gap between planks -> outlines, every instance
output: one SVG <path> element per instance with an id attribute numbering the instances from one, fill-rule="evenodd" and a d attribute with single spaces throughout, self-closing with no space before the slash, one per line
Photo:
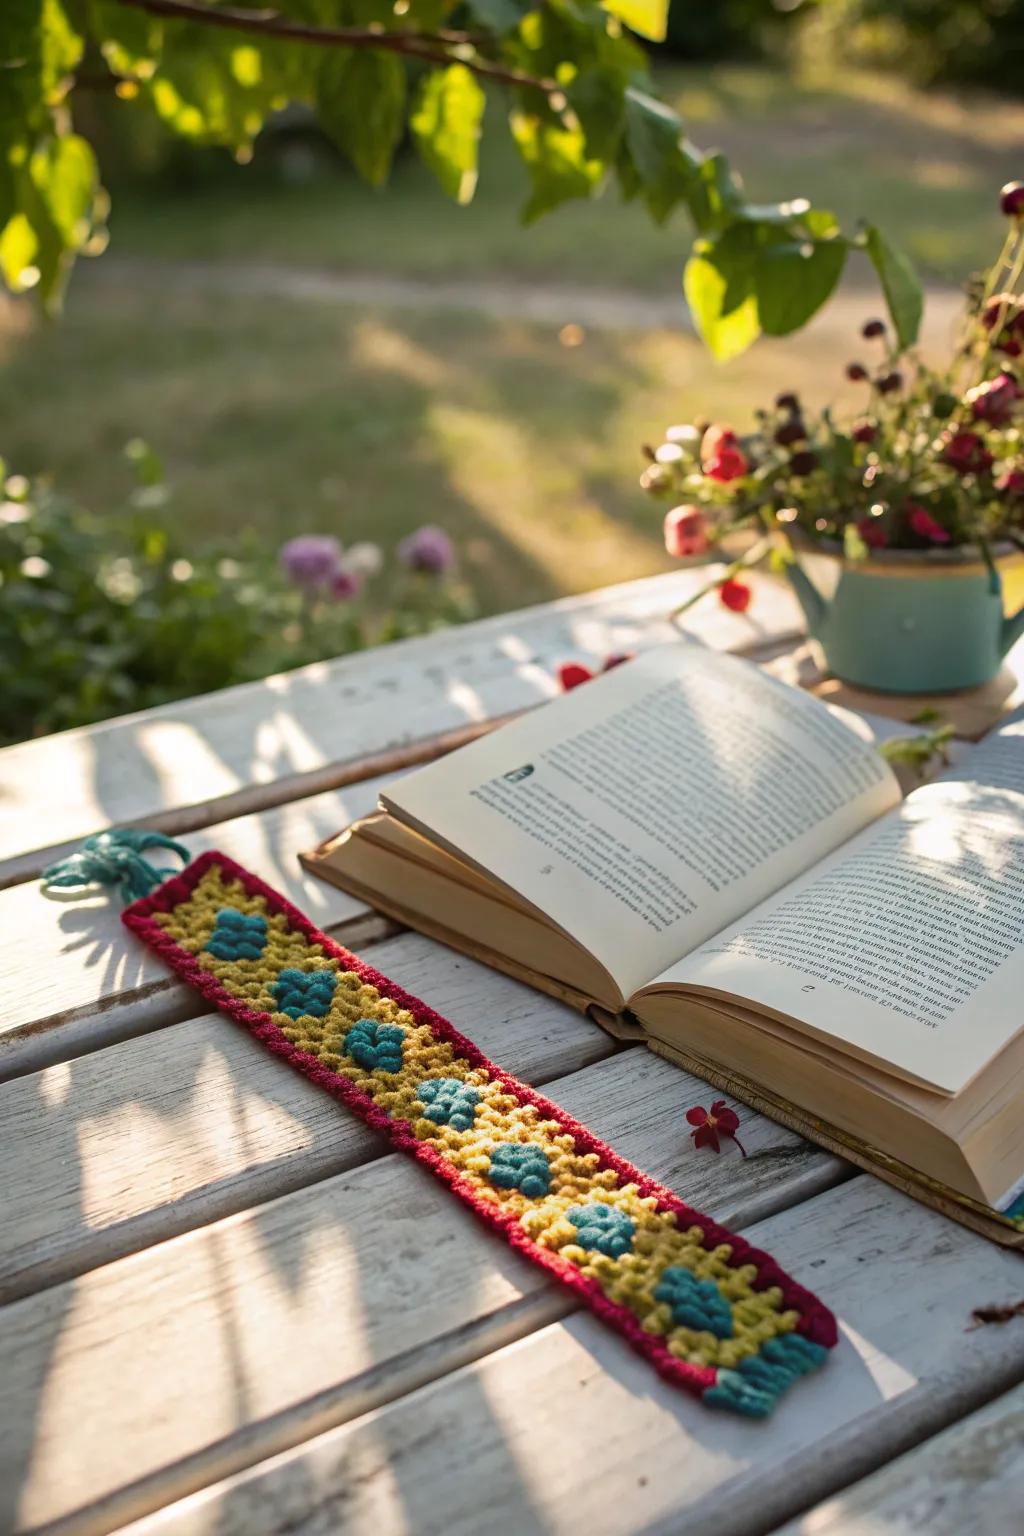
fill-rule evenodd
<path id="1" fill-rule="evenodd" d="M 794 1386 L 768 1421 L 754 1422 L 704 1408 L 665 1384 L 587 1312 L 575 1312 L 375 1410 L 129 1526 L 121 1536 L 372 1536 L 473 1536 L 485 1526 L 492 1536 L 573 1536 L 586 1529 L 607 1536 L 757 1536 L 889 1461 L 1024 1379 L 1024 1328 L 967 1332 L 964 1323 L 980 1296 L 1017 1293 L 1020 1260 L 872 1179 L 863 1175 L 758 1224 L 746 1235 L 821 1294 L 840 1316 L 842 1342 L 823 1368 Z"/>
<path id="2" fill-rule="evenodd" d="M 6 1137 L 8 1191 L 0 1250 L 0 1301 L 6 1302 L 167 1238 L 354 1166 L 388 1151 L 386 1142 L 223 1014 L 206 1014 L 16 1080 L 0 1089 L 0 1118 Z M 419 988 L 454 1025 L 511 1072 L 539 1085 L 613 1055 L 619 1044 L 568 1006 L 411 932 L 384 943 L 371 954 L 382 971 L 408 990 Z"/>
<path id="3" fill-rule="evenodd" d="M 0 1381 L 8 1410 L 17 1402 L 0 1482 L 12 1502 L 3 1529 L 46 1529 L 91 1536 L 361 1414 L 566 1315 L 576 1304 L 552 1280 L 488 1232 L 439 1182 L 405 1156 L 391 1154 L 11 1304 L 0 1312 Z M 718 1220 L 740 1226 L 847 1178 L 848 1167 L 762 1117 L 743 1111 L 749 1158 L 730 1148 L 718 1158 L 692 1147 L 682 1111 L 705 1086 L 637 1046 L 561 1079 L 549 1092 L 619 1150 Z"/>

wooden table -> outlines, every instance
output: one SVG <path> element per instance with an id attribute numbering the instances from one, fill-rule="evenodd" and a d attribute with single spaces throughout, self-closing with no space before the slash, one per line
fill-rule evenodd
<path id="1" fill-rule="evenodd" d="M 666 633 L 659 616 L 700 579 L 684 573 L 607 591 L 7 750 L 0 755 L 0 931 L 3 935 L 0 1118 L 4 1173 L 0 1281 L 0 1531 L 108 1532 L 129 1525 L 143 1536 L 286 1536 L 673 1532 L 930 1533 L 1024 1531 L 1024 1320 L 969 1331 L 971 1308 L 1024 1295 L 1021 1262 L 744 1109 L 747 1158 L 692 1149 L 682 1113 L 709 1089 L 637 1046 L 623 1048 L 567 1009 L 391 924 L 301 872 L 294 855 L 374 803 L 382 769 L 439 734 L 505 714 L 553 693 L 553 665 L 653 643 Z M 631 1160 L 772 1253 L 840 1315 L 844 1339 L 826 1368 L 794 1389 L 766 1424 L 715 1414 L 669 1388 L 569 1296 L 478 1225 L 439 1185 L 177 983 L 126 936 L 104 898 L 68 904 L 44 900 L 34 877 L 47 859 L 102 825 L 146 822 L 183 832 L 193 850 L 216 845 L 286 892 L 320 924 L 447 1015 L 491 1056 L 567 1107 Z M 765 586 L 748 618 L 701 605 L 687 620 L 700 640 L 758 654 L 782 648 L 799 621 L 783 590 Z"/>

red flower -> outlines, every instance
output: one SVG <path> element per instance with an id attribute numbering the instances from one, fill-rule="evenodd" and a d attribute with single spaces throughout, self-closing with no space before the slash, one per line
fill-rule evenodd
<path id="1" fill-rule="evenodd" d="M 867 517 L 857 521 L 856 528 L 863 541 L 869 548 L 880 549 L 887 545 L 887 536 L 885 531 L 878 520 L 872 517 Z"/>
<path id="2" fill-rule="evenodd" d="M 995 379 L 980 384 L 966 393 L 965 400 L 970 404 L 975 418 L 995 425 L 1002 425 L 1009 421 L 1020 392 L 1014 379 L 1006 373 L 1000 373 Z"/>
<path id="3" fill-rule="evenodd" d="M 669 554 L 677 558 L 682 558 L 702 555 L 707 551 L 709 540 L 704 516 L 700 508 L 692 505 L 682 505 L 670 510 L 665 517 L 663 527 L 665 547 Z"/>
<path id="4" fill-rule="evenodd" d="M 730 577 L 719 586 L 719 598 L 723 605 L 728 609 L 734 612 L 741 613 L 746 611 L 752 599 L 752 589 L 746 584 Z"/>
<path id="5" fill-rule="evenodd" d="M 993 462 L 993 457 L 985 448 L 981 438 L 971 430 L 945 434 L 943 440 L 942 459 L 960 474 L 979 473 L 990 468 Z"/>
<path id="6" fill-rule="evenodd" d="M 583 664 L 575 662 L 570 662 L 560 665 L 557 671 L 557 676 L 563 691 L 569 691 L 583 683 L 592 679 L 594 674 L 590 668 Z"/>
<path id="7" fill-rule="evenodd" d="M 912 502 L 906 502 L 905 510 L 910 528 L 916 535 L 937 544 L 945 544 L 950 542 L 950 533 L 940 525 L 922 505 Z"/>
<path id="8" fill-rule="evenodd" d="M 853 440 L 858 443 L 869 444 L 874 441 L 878 431 L 877 424 L 869 420 L 864 420 L 855 425 L 852 432 Z"/>
<path id="9" fill-rule="evenodd" d="M 705 476 L 719 483 L 728 483 L 745 475 L 749 466 L 745 455 L 738 446 L 725 445 L 719 451 L 703 461 L 702 466 Z"/>
<path id="10" fill-rule="evenodd" d="M 587 665 L 576 662 L 567 662 L 557 668 L 557 676 L 563 691 L 569 691 L 587 681 L 592 680 L 596 673 Z M 607 672 L 620 665 L 633 659 L 633 653 L 611 653 L 602 664 L 601 672 Z"/>
<path id="11" fill-rule="evenodd" d="M 710 1112 L 700 1105 L 686 1111 L 686 1121 L 696 1128 L 690 1134 L 695 1147 L 709 1146 L 716 1153 L 720 1152 L 720 1135 L 734 1141 L 745 1158 L 746 1153 L 736 1134 L 740 1122 L 737 1113 L 727 1106 L 723 1098 L 712 1102 Z"/>
<path id="12" fill-rule="evenodd" d="M 995 487 L 999 492 L 1012 496 L 1019 496 L 1024 495 L 1024 469 L 1017 467 L 1009 467 L 1001 472 L 995 481 Z"/>

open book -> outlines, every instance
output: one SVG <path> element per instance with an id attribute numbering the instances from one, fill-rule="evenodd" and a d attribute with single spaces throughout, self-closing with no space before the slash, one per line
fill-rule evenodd
<path id="1" fill-rule="evenodd" d="M 705 1078 L 1005 1242 L 1024 1238 L 1008 1214 L 1024 1183 L 1024 720 L 1012 720 L 970 752 L 960 767 L 902 799 L 898 782 L 860 722 L 738 660 L 681 643 L 652 651 L 395 782 L 377 810 L 302 859 L 307 867 L 407 923 L 584 1008 L 613 1032 L 637 1036 Z"/>

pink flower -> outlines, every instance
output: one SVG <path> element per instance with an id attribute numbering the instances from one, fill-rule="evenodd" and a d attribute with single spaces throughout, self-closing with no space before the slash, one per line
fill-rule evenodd
<path id="1" fill-rule="evenodd" d="M 970 405 L 975 419 L 995 425 L 1002 425 L 1010 420 L 1020 392 L 1014 379 L 1006 373 L 1000 373 L 992 380 L 982 383 L 967 392 L 965 399 Z"/>
<path id="2" fill-rule="evenodd" d="M 975 433 L 969 430 L 945 434 L 943 439 L 942 458 L 946 463 L 960 474 L 979 473 L 990 468 L 993 461 L 992 454 L 985 448 L 981 438 Z"/>
<path id="3" fill-rule="evenodd" d="M 913 533 L 934 543 L 945 544 L 950 542 L 950 533 L 940 525 L 922 505 L 912 502 L 907 502 L 904 509 L 907 515 L 909 525 Z"/>
<path id="4" fill-rule="evenodd" d="M 720 423 L 709 426 L 705 431 L 701 440 L 699 457 L 702 463 L 716 456 L 722 449 L 727 447 L 732 448 L 738 446 L 738 441 L 734 430 L 727 424 Z"/>
<path id="5" fill-rule="evenodd" d="M 397 556 L 400 562 L 412 570 L 440 576 L 451 572 L 455 563 L 455 551 L 452 541 L 444 530 L 434 525 L 424 525 L 400 542 L 397 549 Z"/>
<path id="6" fill-rule="evenodd" d="M 720 483 L 728 483 L 745 475 L 748 470 L 748 462 L 740 447 L 727 445 L 702 463 L 703 472 L 708 478 Z"/>
<path id="7" fill-rule="evenodd" d="M 884 548 L 888 542 L 885 530 L 880 524 L 879 520 L 872 517 L 866 517 L 859 520 L 856 525 L 857 531 L 865 544 L 870 548 L 879 549 Z"/>
<path id="8" fill-rule="evenodd" d="M 707 551 L 709 544 L 705 517 L 699 507 L 691 505 L 681 505 L 669 511 L 665 516 L 663 528 L 665 546 L 668 553 L 677 558 L 683 558 L 703 555 Z"/>
<path id="9" fill-rule="evenodd" d="M 723 582 L 718 589 L 720 602 L 728 609 L 733 612 L 742 613 L 748 608 L 752 599 L 752 589 L 746 584 L 731 577 Z"/>
<path id="10" fill-rule="evenodd" d="M 295 585 L 310 593 L 323 589 L 329 585 L 341 570 L 342 546 L 333 536 L 300 535 L 285 543 L 279 553 L 279 564 L 286 577 Z"/>
<path id="11" fill-rule="evenodd" d="M 696 1128 L 690 1134 L 695 1147 L 709 1146 L 716 1154 L 720 1152 L 720 1135 L 734 1141 L 745 1158 L 746 1153 L 736 1134 L 740 1122 L 737 1113 L 727 1106 L 723 1098 L 712 1102 L 710 1112 L 702 1106 L 695 1106 L 686 1112 L 686 1121 Z"/>

